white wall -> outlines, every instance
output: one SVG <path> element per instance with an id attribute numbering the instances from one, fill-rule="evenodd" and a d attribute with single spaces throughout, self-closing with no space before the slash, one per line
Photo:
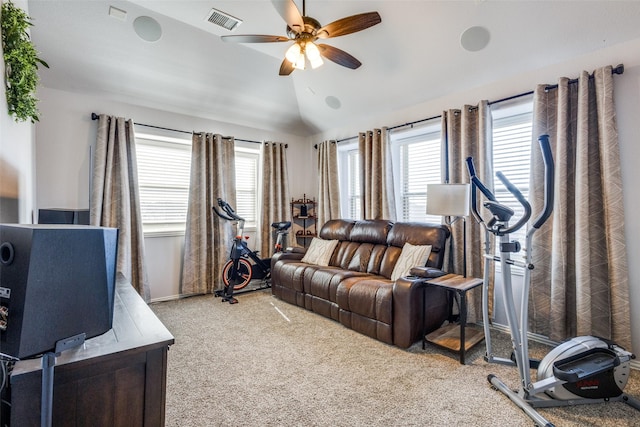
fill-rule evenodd
<path id="1" fill-rule="evenodd" d="M 56 207 L 71 208 L 89 208 L 90 147 L 96 141 L 97 121 L 91 121 L 92 112 L 132 118 L 135 122 L 186 131 L 204 131 L 232 135 L 238 138 L 257 141 L 268 140 L 289 143 L 288 153 L 290 188 L 292 196 L 312 193 L 315 188 L 313 181 L 302 177 L 309 173 L 309 160 L 313 154 L 313 148 L 304 138 L 197 118 L 111 101 L 100 95 L 79 94 L 45 88 L 41 88 L 38 93 L 40 101 L 41 120 L 36 127 L 36 176 L 37 188 L 35 209 Z M 184 237 L 145 237 L 145 246 L 152 300 L 170 299 L 178 295 Z M 141 131 L 150 132 L 149 128 L 137 127 Z"/>
<path id="2" fill-rule="evenodd" d="M 334 129 L 315 136 L 312 140 L 339 139 L 350 137 L 363 130 L 384 126 L 392 126 L 437 115 L 448 108 L 459 108 L 466 104 L 474 104 L 483 99 L 496 100 L 533 90 L 537 84 L 556 83 L 560 76 L 575 78 L 581 70 L 592 71 L 600 66 L 624 63 L 625 69 L 623 76 L 614 76 L 614 87 L 622 167 L 627 254 L 629 265 L 630 297 L 633 351 L 640 355 L 640 262 L 640 223 L 637 219 L 640 208 L 640 200 L 637 196 L 637 184 L 640 180 L 640 140 L 640 39 L 606 48 L 588 55 L 541 69 L 536 70 L 466 92 L 456 92 L 454 88 L 448 96 L 399 111 L 353 122 L 350 126 Z"/>

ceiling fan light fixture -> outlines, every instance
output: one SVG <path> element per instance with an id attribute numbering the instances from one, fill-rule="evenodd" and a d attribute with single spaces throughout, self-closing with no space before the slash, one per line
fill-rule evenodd
<path id="1" fill-rule="evenodd" d="M 293 43 L 288 49 L 285 54 L 285 58 L 290 62 L 294 64 L 297 62 L 300 55 L 301 51 L 300 45 L 297 43 Z"/>
<path id="2" fill-rule="evenodd" d="M 310 62 L 313 69 L 323 65 L 323 61 L 321 55 L 317 46 L 314 43 L 310 42 L 305 45 L 305 51 L 306 55 Z"/>
<path id="3" fill-rule="evenodd" d="M 292 46 L 290 46 L 285 55 L 285 58 L 297 69 L 304 70 L 305 66 L 305 57 L 304 52 L 299 43 L 295 42 Z"/>
<path id="4" fill-rule="evenodd" d="M 303 52 L 301 52 L 299 56 L 297 61 L 293 63 L 295 69 L 304 70 L 305 68 L 305 56 Z"/>

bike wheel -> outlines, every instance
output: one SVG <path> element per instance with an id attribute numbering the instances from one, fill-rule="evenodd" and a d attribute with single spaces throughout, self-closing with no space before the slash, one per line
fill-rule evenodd
<path id="1" fill-rule="evenodd" d="M 241 257 L 238 261 L 238 267 L 234 278 L 232 273 L 233 267 L 233 261 L 229 260 L 225 265 L 223 271 L 223 280 L 225 287 L 233 285 L 233 290 L 239 290 L 247 286 L 252 277 L 252 267 L 249 261 Z"/>

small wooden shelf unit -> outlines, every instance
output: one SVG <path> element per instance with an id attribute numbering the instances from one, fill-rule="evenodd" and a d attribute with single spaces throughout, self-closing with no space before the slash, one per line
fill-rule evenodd
<path id="1" fill-rule="evenodd" d="M 290 204 L 291 208 L 292 226 L 292 233 L 295 237 L 295 242 L 301 246 L 306 247 L 311 243 L 310 239 L 317 236 L 316 221 L 316 203 L 315 198 L 312 200 L 307 198 L 305 193 L 302 198 L 292 200 Z"/>

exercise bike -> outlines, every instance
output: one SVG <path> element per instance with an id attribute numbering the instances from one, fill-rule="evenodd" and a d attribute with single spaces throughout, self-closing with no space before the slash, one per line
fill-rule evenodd
<path id="1" fill-rule="evenodd" d="M 485 360 L 490 363 L 498 363 L 517 366 L 521 383 L 517 391 L 510 390 L 497 376 L 490 374 L 487 379 L 493 386 L 507 396 L 539 426 L 554 426 L 534 408 L 554 407 L 620 401 L 640 410 L 640 401 L 622 392 L 629 378 L 631 361 L 636 356 L 608 340 L 593 336 L 583 336 L 570 339 L 555 347 L 540 361 L 529 358 L 528 341 L 528 309 L 532 264 L 532 236 L 546 221 L 552 213 L 554 200 L 554 165 L 548 135 L 542 135 L 538 139 L 545 167 L 544 206 L 526 234 L 524 262 L 511 259 L 511 254 L 521 252 L 520 242 L 510 240 L 509 235 L 525 226 L 531 217 L 531 206 L 518 189 L 499 171 L 495 174 L 524 209 L 524 214 L 512 225 L 508 225 L 515 212 L 507 206 L 498 202 L 493 194 L 476 175 L 472 157 L 467 158 L 467 166 L 471 181 L 471 210 L 475 219 L 485 229 L 484 276 L 482 307 L 486 349 Z M 513 352 L 510 358 L 494 357 L 491 342 L 488 296 L 489 271 L 492 262 L 500 262 L 503 284 L 504 304 L 510 333 Z M 511 276 L 511 266 L 524 268 L 524 281 L 520 304 L 520 316 L 518 320 Z M 482 205 L 493 215 L 486 223 L 477 208 L 478 189 L 487 199 Z M 500 256 L 495 256 L 491 248 L 490 233 L 499 238 Z M 537 369 L 537 381 L 531 381 L 530 369 Z"/>
<path id="2" fill-rule="evenodd" d="M 222 297 L 222 301 L 234 304 L 239 301 L 232 295 L 270 288 L 270 276 L 271 258 L 260 258 L 257 251 L 251 251 L 248 246 L 244 232 L 245 219 L 239 216 L 229 204 L 220 198 L 216 201 L 222 212 L 213 206 L 213 210 L 221 219 L 237 222 L 237 232 L 233 241 L 229 261 L 223 266 L 222 277 L 224 286 L 222 290 L 216 290 L 213 294 L 217 297 Z M 283 248 L 283 244 L 292 222 L 288 221 L 272 223 L 271 227 L 276 231 L 277 238 L 274 248 L 274 253 L 281 252 Z M 242 291 L 253 279 L 261 280 L 260 285 L 254 289 Z"/>

